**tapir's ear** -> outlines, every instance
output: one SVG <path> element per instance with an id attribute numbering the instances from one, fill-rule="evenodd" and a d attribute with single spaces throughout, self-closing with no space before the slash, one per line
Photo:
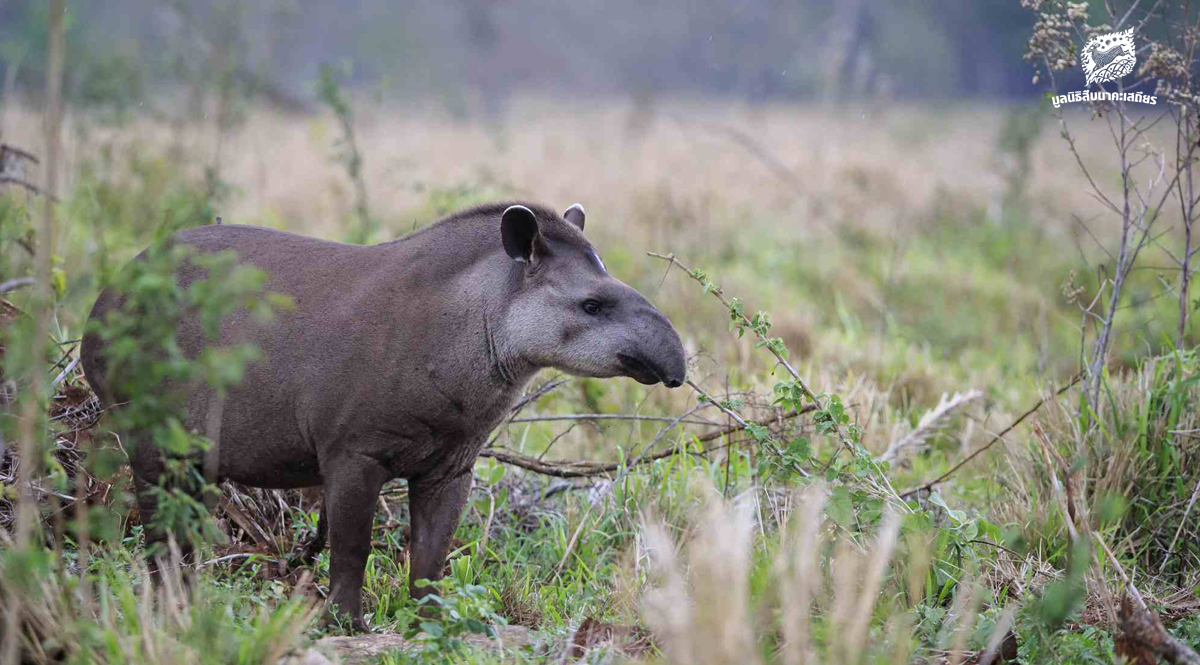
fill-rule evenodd
<path id="1" fill-rule="evenodd" d="M 527 207 L 520 205 L 512 205 L 504 211 L 501 221 L 501 236 L 506 253 L 513 259 L 522 263 L 533 263 L 536 259 L 535 248 L 542 243 L 537 220 L 533 212 Z"/>
<path id="2" fill-rule="evenodd" d="M 576 226 L 582 231 L 585 224 L 585 212 L 583 207 L 580 203 L 575 203 L 568 208 L 563 214 L 563 218 L 567 221 Z"/>

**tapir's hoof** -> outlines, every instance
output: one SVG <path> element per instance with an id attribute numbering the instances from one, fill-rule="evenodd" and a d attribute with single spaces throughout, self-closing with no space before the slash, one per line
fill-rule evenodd
<path id="1" fill-rule="evenodd" d="M 319 543 L 314 541 L 309 543 L 296 551 L 288 558 L 288 565 L 290 568 L 311 567 L 315 562 L 324 548 L 324 542 Z"/>
<path id="2" fill-rule="evenodd" d="M 292 569 L 309 567 L 313 566 L 316 561 L 317 555 L 304 550 L 305 551 L 294 552 L 287 560 L 288 567 Z"/>
<path id="3" fill-rule="evenodd" d="M 328 605 L 320 622 L 321 627 L 328 630 L 343 631 L 347 634 L 369 634 L 373 632 L 361 614 L 357 617 L 352 618 L 348 613 L 339 612 L 336 605 Z"/>
<path id="4" fill-rule="evenodd" d="M 351 621 L 351 632 L 355 634 L 369 634 L 373 632 L 371 628 L 366 623 L 364 619 L 360 618 Z"/>

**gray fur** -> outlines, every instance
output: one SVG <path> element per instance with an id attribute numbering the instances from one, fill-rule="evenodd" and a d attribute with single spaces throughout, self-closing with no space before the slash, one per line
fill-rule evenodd
<path id="1" fill-rule="evenodd" d="M 412 579 L 440 579 L 448 546 L 467 496 L 473 463 L 492 429 L 502 421 L 532 376 L 545 366 L 592 377 L 629 376 L 645 384 L 681 385 L 686 373 L 684 349 L 670 321 L 634 290 L 606 273 L 593 257 L 599 257 L 582 232 L 582 207 L 572 208 L 572 223 L 544 208 L 527 204 L 498 204 L 465 211 L 397 241 L 371 246 L 345 245 L 257 227 L 226 225 L 193 228 L 171 238 L 206 252 L 235 249 L 240 261 L 268 271 L 266 290 L 292 295 L 296 306 L 264 325 L 242 310 L 223 321 L 220 344 L 253 343 L 263 358 L 249 366 L 242 384 L 229 392 L 220 412 L 218 476 L 256 487 L 286 488 L 322 485 L 326 491 L 317 550 L 328 532 L 332 553 L 330 598 L 362 630 L 361 588 L 377 494 L 388 479 L 407 478 L 410 486 Z M 142 519 L 148 522 L 156 509 L 148 490 L 162 472 L 162 458 L 144 445 L 131 458 Z M 108 405 L 138 395 L 111 395 L 106 383 L 103 340 L 87 334 L 81 352 L 86 377 Z M 210 395 L 206 389 L 163 387 L 187 392 L 187 426 L 204 433 Z M 195 355 L 207 344 L 194 317 L 178 322 L 178 342 L 186 354 Z M 121 296 L 105 290 L 97 300 L 90 317 L 97 320 L 122 304 Z M 190 263 L 177 273 L 183 288 L 201 275 Z M 582 304 L 592 299 L 602 306 L 590 315 Z M 429 593 L 410 585 L 414 598 Z"/>

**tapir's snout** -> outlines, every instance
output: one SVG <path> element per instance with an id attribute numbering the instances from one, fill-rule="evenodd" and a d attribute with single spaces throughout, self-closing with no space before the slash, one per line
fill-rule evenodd
<path id="1" fill-rule="evenodd" d="M 639 333 L 634 349 L 627 353 L 618 353 L 618 359 L 626 374 L 643 384 L 652 385 L 660 382 L 669 388 L 677 388 L 685 382 L 687 369 L 686 355 L 679 335 L 665 315 L 647 304 L 646 309 L 640 312 Z"/>
<path id="2" fill-rule="evenodd" d="M 663 318 L 669 329 L 668 338 L 663 345 L 664 347 L 658 357 L 657 373 L 661 382 L 668 388 L 676 388 L 681 386 L 686 379 L 687 373 L 686 355 L 681 341 L 678 334 L 664 315 Z"/>
<path id="3" fill-rule="evenodd" d="M 682 386 L 686 378 L 686 358 L 681 341 L 676 333 L 669 363 L 660 370 L 660 375 L 662 383 L 668 388 L 676 388 Z"/>

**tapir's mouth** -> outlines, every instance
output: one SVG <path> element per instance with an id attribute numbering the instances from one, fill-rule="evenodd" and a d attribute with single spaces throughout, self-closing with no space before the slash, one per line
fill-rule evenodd
<path id="1" fill-rule="evenodd" d="M 650 364 L 636 357 L 620 353 L 616 355 L 622 367 L 628 376 L 645 385 L 653 385 L 659 383 L 662 379 L 660 373 Z"/>

